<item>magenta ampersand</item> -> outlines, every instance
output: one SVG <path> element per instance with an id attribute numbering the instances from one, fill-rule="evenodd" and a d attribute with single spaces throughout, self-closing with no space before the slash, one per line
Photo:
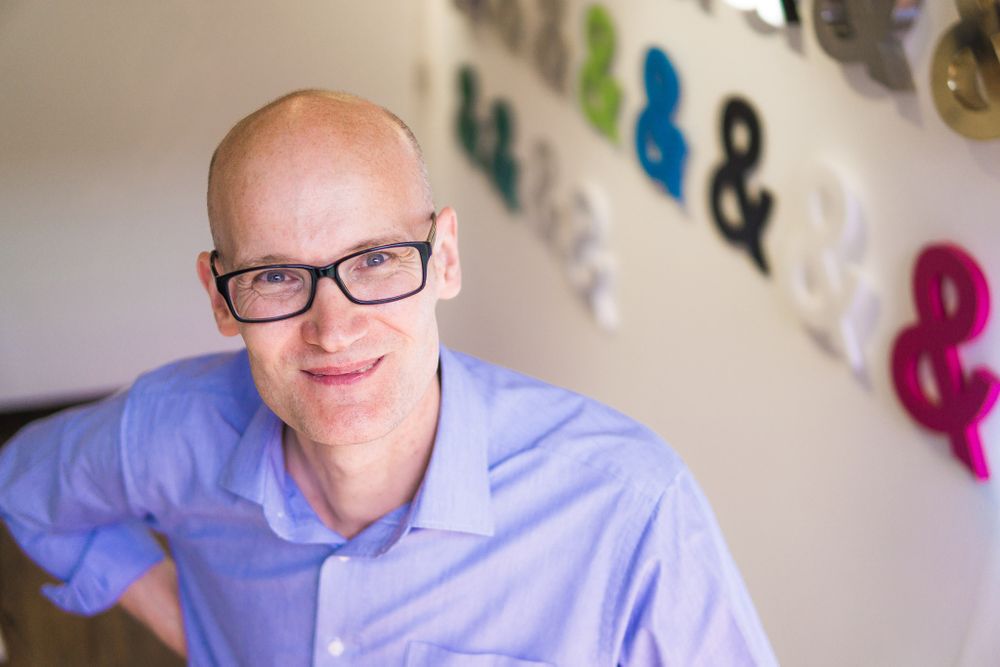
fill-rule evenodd
<path id="1" fill-rule="evenodd" d="M 945 243 L 926 247 L 918 258 L 913 278 L 914 297 L 919 321 L 899 334 L 893 347 L 892 372 L 897 393 L 903 405 L 915 420 L 926 428 L 948 435 L 954 454 L 967 465 L 979 480 L 989 479 L 989 471 L 979 432 L 979 424 L 991 410 L 1000 394 L 1000 382 L 991 370 L 979 368 L 967 374 L 962 366 L 957 346 L 974 338 L 983 330 L 988 319 L 990 302 L 988 286 L 984 274 L 973 258 L 959 246 Z M 937 398 L 929 396 L 919 374 L 920 361 L 927 358 L 937 390 Z M 946 280 L 954 287 L 955 303 L 947 305 L 945 295 Z"/>

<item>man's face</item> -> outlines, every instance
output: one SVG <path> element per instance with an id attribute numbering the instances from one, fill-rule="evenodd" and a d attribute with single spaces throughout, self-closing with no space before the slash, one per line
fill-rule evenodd
<path id="1" fill-rule="evenodd" d="M 360 305 L 350 302 L 331 279 L 320 279 L 312 308 L 304 314 L 277 322 L 241 324 L 219 308 L 217 292 L 212 299 L 221 332 L 242 334 L 255 382 L 264 401 L 287 424 L 312 441 L 331 445 L 369 442 L 388 434 L 416 411 L 435 407 L 438 340 L 435 306 L 438 299 L 454 297 L 460 285 L 454 213 L 447 208 L 439 215 L 437 239 L 428 266 L 427 284 L 422 292 L 400 301 L 378 305 Z M 411 163 L 413 158 L 406 145 L 372 146 L 342 138 L 323 144 L 312 136 L 297 141 L 284 139 L 246 159 L 237 173 L 227 175 L 221 211 L 228 241 L 219 272 L 272 263 L 326 265 L 356 250 L 392 242 L 424 240 L 430 228 L 430 211 Z"/>

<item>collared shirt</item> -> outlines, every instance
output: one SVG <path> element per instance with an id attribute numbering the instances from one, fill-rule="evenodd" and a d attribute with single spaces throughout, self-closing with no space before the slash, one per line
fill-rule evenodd
<path id="1" fill-rule="evenodd" d="M 66 610 L 87 614 L 108 608 L 131 582 L 163 556 L 146 528 L 166 534 L 177 566 L 189 660 L 192 665 L 458 665 L 476 667 L 534 665 L 773 665 L 776 661 L 706 501 L 679 458 L 649 430 L 605 406 L 575 394 L 441 348 L 442 399 L 436 439 L 426 474 L 413 501 L 391 512 L 349 540 L 322 524 L 284 467 L 280 422 L 255 392 L 245 352 L 184 360 L 141 377 L 127 393 L 29 425 L 0 452 L 0 514 L 26 552 L 64 583 L 45 588 L 46 595 Z"/>

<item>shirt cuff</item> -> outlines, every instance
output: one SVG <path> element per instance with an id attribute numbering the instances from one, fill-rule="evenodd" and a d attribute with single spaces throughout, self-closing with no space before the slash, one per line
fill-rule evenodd
<path id="1" fill-rule="evenodd" d="M 88 545 L 69 579 L 62 584 L 44 584 L 41 592 L 56 605 L 66 611 L 87 616 L 97 614 L 113 606 L 128 586 L 164 557 L 163 550 L 143 524 L 137 521 L 100 527 L 94 530 Z"/>

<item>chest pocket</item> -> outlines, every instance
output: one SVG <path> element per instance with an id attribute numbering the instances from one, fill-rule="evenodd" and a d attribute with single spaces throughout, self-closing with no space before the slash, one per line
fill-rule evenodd
<path id="1" fill-rule="evenodd" d="M 459 652 L 447 649 L 428 643 L 416 641 L 410 641 L 407 646 L 404 663 L 405 667 L 556 667 L 550 663 L 521 659 L 500 654 L 468 653 Z"/>

